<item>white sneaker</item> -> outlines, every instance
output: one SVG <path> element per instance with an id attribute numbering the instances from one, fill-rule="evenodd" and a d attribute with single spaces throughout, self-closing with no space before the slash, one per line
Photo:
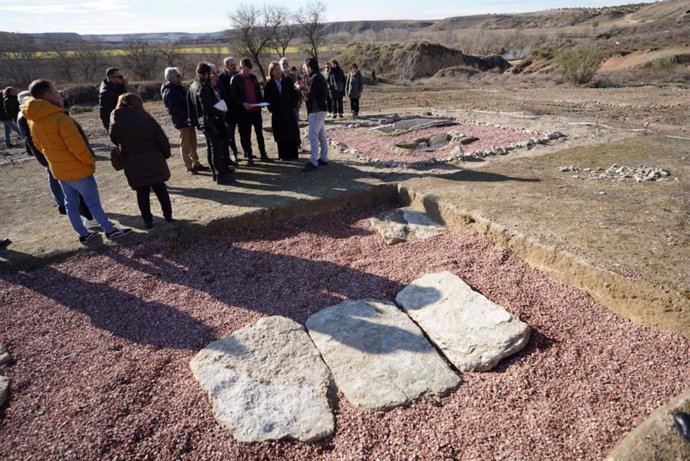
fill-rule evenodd
<path id="1" fill-rule="evenodd" d="M 99 229 L 100 229 L 100 225 L 95 219 L 89 220 L 83 217 L 82 216 L 82 221 L 85 227 L 90 230 Z"/>

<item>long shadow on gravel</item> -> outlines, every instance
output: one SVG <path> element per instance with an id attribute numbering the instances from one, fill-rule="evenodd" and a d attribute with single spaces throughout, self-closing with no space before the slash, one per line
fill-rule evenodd
<path id="1" fill-rule="evenodd" d="M 161 284 L 182 285 L 205 293 L 222 303 L 220 307 L 203 307 L 214 311 L 204 313 L 211 318 L 222 319 L 237 312 L 237 308 L 249 310 L 266 316 L 283 315 L 303 324 L 310 315 L 328 306 L 340 303 L 344 300 L 372 298 L 392 301 L 394 297 L 405 285 L 386 277 L 325 260 L 309 259 L 309 255 L 284 254 L 280 249 L 281 241 L 300 234 L 318 232 L 317 226 L 306 224 L 304 220 L 286 221 L 235 232 L 222 232 L 207 238 L 189 239 L 173 247 L 164 241 L 142 246 L 133 254 L 127 251 L 108 251 L 103 254 L 112 259 L 114 267 L 122 267 L 159 280 Z M 329 219 L 339 220 L 338 224 L 333 223 L 333 238 L 357 237 L 367 233 L 363 229 L 349 225 L 363 216 L 347 214 L 343 222 L 343 214 L 332 214 Z M 276 242 L 276 252 L 269 252 L 251 249 L 253 240 Z M 409 332 L 391 328 L 390 334 L 402 338 Z M 404 349 L 414 341 L 400 341 L 398 348 Z M 195 306 L 189 306 L 190 315 L 195 316 Z"/>
<path id="2" fill-rule="evenodd" d="M 103 283 L 96 283 L 77 278 L 49 266 L 36 271 L 11 275 L 0 271 L 0 277 L 10 284 L 17 284 L 51 299 L 64 306 L 87 315 L 94 327 L 107 331 L 132 342 L 166 348 L 185 349 L 196 350 L 214 338 L 214 330 L 186 313 L 158 302 L 146 301 L 136 296 Z"/>

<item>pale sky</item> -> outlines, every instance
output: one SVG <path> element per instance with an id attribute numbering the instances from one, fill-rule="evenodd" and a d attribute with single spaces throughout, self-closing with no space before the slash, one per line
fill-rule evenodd
<path id="1" fill-rule="evenodd" d="M 272 0 L 267 2 L 240 0 L 18 0 L 0 0 L 0 30 L 12 32 L 36 33 L 43 32 L 75 32 L 81 34 L 108 34 L 158 32 L 216 32 L 230 27 L 228 15 L 242 3 L 261 5 L 265 3 L 285 5 L 294 12 L 307 1 Z M 326 0 L 326 22 L 355 20 L 408 19 L 432 19 L 488 13 L 505 13 L 526 12 L 565 7 L 596 7 L 635 3 L 633 0 L 456 0 Z"/>

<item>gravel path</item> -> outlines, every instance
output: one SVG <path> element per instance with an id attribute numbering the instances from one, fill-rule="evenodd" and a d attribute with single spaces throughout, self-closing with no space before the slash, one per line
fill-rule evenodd
<path id="1" fill-rule="evenodd" d="M 458 131 L 468 136 L 475 136 L 478 140 L 462 147 L 466 155 L 474 152 L 487 150 L 492 147 L 502 147 L 521 142 L 525 142 L 532 137 L 539 136 L 510 128 L 468 123 L 460 123 L 451 126 L 430 128 L 397 135 L 389 135 L 374 131 L 369 128 L 335 128 L 328 131 L 329 140 L 345 144 L 349 148 L 353 148 L 374 160 L 392 160 L 403 163 L 412 163 L 434 158 L 438 160 L 448 157 L 455 145 L 449 145 L 433 151 L 422 151 L 406 154 L 393 151 L 389 148 L 395 143 L 407 143 L 418 139 L 446 133 L 452 130 Z"/>
<path id="2" fill-rule="evenodd" d="M 679 336 L 624 321 L 595 303 L 590 297 L 526 266 L 523 262 L 477 235 L 451 232 L 423 241 L 389 247 L 370 229 L 367 218 L 380 209 L 326 215 L 181 242 L 152 242 L 133 247 L 114 248 L 29 273 L 0 274 L 0 336 L 17 363 L 0 371 L 11 378 L 11 400 L 0 421 L 0 458 L 5 460 L 84 459 L 412 459 L 596 459 L 602 457 L 653 409 L 688 387 L 690 343 Z M 368 413 L 354 409 L 342 399 L 337 410 L 335 436 L 315 445 L 287 442 L 241 445 L 215 424 L 207 400 L 193 379 L 187 362 L 203 346 L 260 317 L 281 314 L 302 322 L 312 313 L 346 298 L 377 297 L 391 299 L 403 286 L 425 272 L 449 270 L 529 324 L 535 329 L 527 349 L 488 373 L 464 373 L 464 384 L 449 396 L 435 401 L 424 400 L 386 413 Z"/>

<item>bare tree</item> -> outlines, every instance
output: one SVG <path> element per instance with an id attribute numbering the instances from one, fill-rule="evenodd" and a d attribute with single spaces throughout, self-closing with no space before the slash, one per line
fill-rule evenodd
<path id="1" fill-rule="evenodd" d="M 305 51 L 314 57 L 318 60 L 318 48 L 324 44 L 324 33 L 323 35 L 326 6 L 321 0 L 310 1 L 305 7 L 300 9 L 296 16 L 296 21 L 300 26 L 306 40 Z"/>
<path id="2" fill-rule="evenodd" d="M 102 48 L 102 44 L 97 42 L 85 42 L 78 47 L 74 53 L 74 58 L 75 64 L 78 74 L 77 81 L 92 82 L 97 79 L 97 75 L 101 73 L 108 66 L 108 60 L 105 52 Z"/>
<path id="3" fill-rule="evenodd" d="M 271 45 L 275 36 L 275 23 L 271 24 L 271 7 L 265 6 L 262 9 L 254 5 L 246 4 L 241 4 L 230 16 L 231 23 L 233 27 L 229 32 L 231 39 L 239 55 L 250 57 L 256 64 L 263 80 L 266 81 L 266 75 L 262 62 L 267 50 Z"/>
<path id="4" fill-rule="evenodd" d="M 34 40 L 30 37 L 23 34 L 2 32 L 0 35 L 0 81 L 22 87 L 27 87 L 30 82 L 39 76 L 39 70 L 36 65 L 36 46 Z"/>
<path id="5" fill-rule="evenodd" d="M 139 80 L 153 80 L 159 71 L 161 56 L 159 49 L 152 46 L 149 42 L 132 37 L 125 38 L 123 53 L 123 60 L 125 67 L 133 73 Z"/>
<path id="6" fill-rule="evenodd" d="M 271 6 L 266 10 L 269 15 L 269 20 L 271 28 L 274 32 L 274 36 L 271 45 L 272 47 L 280 57 L 284 57 L 286 54 L 291 42 L 295 39 L 298 33 L 298 27 L 294 22 L 294 17 L 286 7 L 275 6 Z"/>
<path id="7" fill-rule="evenodd" d="M 166 67 L 172 67 L 180 64 L 183 58 L 183 53 L 181 48 L 179 44 L 173 41 L 169 41 L 160 46 L 158 50 L 162 57 L 162 60 Z"/>
<path id="8" fill-rule="evenodd" d="M 229 51 L 228 47 L 218 45 L 216 46 L 207 46 L 202 48 L 202 52 L 204 60 L 208 63 L 213 64 L 217 66 L 221 66 L 223 58 L 227 55 Z"/>

